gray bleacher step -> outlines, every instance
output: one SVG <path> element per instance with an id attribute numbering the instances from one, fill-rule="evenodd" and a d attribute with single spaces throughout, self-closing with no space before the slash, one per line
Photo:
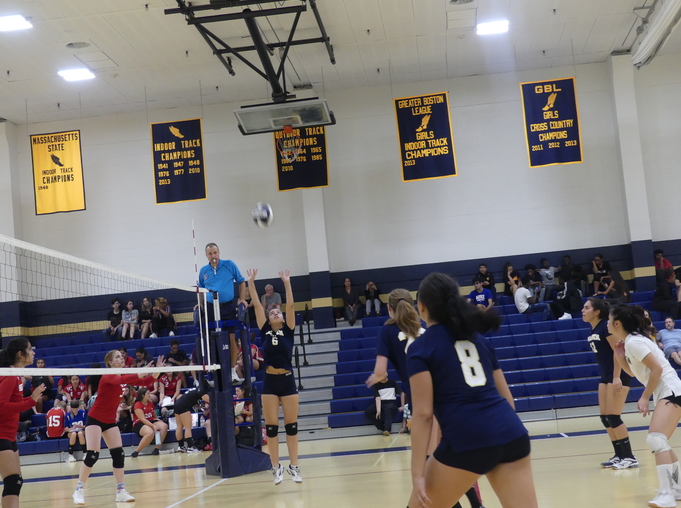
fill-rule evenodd
<path id="1" fill-rule="evenodd" d="M 302 379 L 303 378 L 314 376 L 332 376 L 336 374 L 336 368 L 335 364 L 331 363 L 320 365 L 316 365 L 312 364 L 308 366 L 301 366 L 300 370 Z M 297 369 L 295 369 L 296 375 L 297 373 Z"/>
<path id="2" fill-rule="evenodd" d="M 329 389 L 335 386 L 334 384 L 334 380 L 332 376 L 320 376 L 316 377 L 311 377 L 305 378 L 304 376 L 301 381 L 304 388 L 310 390 L 322 388 L 327 388 Z"/>
<path id="3" fill-rule="evenodd" d="M 327 417 L 330 412 L 330 401 L 315 401 L 311 402 L 300 403 L 299 408 L 299 417 L 322 416 Z M 283 417 L 283 412 L 280 406 L 279 411 L 280 417 Z"/>
<path id="4" fill-rule="evenodd" d="M 299 399 L 301 403 L 305 402 L 326 401 L 330 401 L 333 397 L 332 388 L 323 388 L 321 389 L 305 389 L 299 392 Z"/>
<path id="5" fill-rule="evenodd" d="M 327 353 L 307 354 L 307 360 L 309 365 L 313 365 L 332 364 L 335 366 L 338 360 L 338 356 L 336 352 L 331 353 Z M 303 357 L 301 353 L 300 357 L 301 365 L 303 362 Z"/>
<path id="6" fill-rule="evenodd" d="M 339 350 L 338 342 L 331 341 L 329 342 L 325 342 L 310 344 L 305 344 L 305 351 L 307 355 L 319 353 L 323 353 L 336 352 Z M 298 347 L 301 357 L 302 355 L 302 349 L 299 343 L 297 341 L 294 346 Z"/>
<path id="7" fill-rule="evenodd" d="M 317 331 L 312 331 L 311 337 L 314 343 L 322 342 L 326 342 L 337 341 L 341 339 L 341 335 L 339 330 L 329 329 Z M 304 336 L 306 343 L 308 339 L 306 328 Z M 296 343 L 299 339 L 299 334 L 296 335 L 297 338 Z"/>
<path id="8" fill-rule="evenodd" d="M 298 418 L 298 427 L 299 431 L 308 430 L 315 430 L 328 428 L 328 421 L 326 416 L 319 415 L 315 416 L 302 416 Z M 284 422 L 280 417 L 280 424 L 279 428 L 280 434 L 285 432 Z M 280 439 L 283 441 L 283 438 Z"/>

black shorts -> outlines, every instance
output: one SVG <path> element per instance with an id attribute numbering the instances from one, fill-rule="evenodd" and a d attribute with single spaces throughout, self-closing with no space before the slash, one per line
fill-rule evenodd
<path id="1" fill-rule="evenodd" d="M 681 407 L 681 396 L 673 394 L 672 395 L 667 397 L 663 398 L 663 400 L 666 400 L 676 405 L 677 406 Z"/>
<path id="2" fill-rule="evenodd" d="M 104 432 L 112 428 L 117 427 L 117 423 L 105 423 L 101 422 L 90 416 L 87 416 L 85 427 L 90 426 L 92 425 L 101 427 L 102 432 Z"/>
<path id="3" fill-rule="evenodd" d="M 15 452 L 18 451 L 17 444 L 15 441 L 11 441 L 6 439 L 0 439 L 0 451 L 3 451 L 10 450 Z"/>
<path id="4" fill-rule="evenodd" d="M 295 378 L 292 372 L 289 372 L 285 374 L 274 374 L 266 373 L 264 378 L 262 394 L 270 394 L 282 397 L 298 394 Z"/>
<path id="5" fill-rule="evenodd" d="M 481 448 L 458 453 L 454 452 L 442 441 L 433 454 L 433 456 L 437 461 L 447 466 L 468 471 L 482 475 L 486 474 L 502 463 L 508 463 L 517 461 L 526 457 L 530 454 L 530 442 L 529 435 L 525 435 L 503 445 Z"/>
<path id="6" fill-rule="evenodd" d="M 632 380 L 630 376 L 626 375 L 621 375 L 620 378 L 622 385 L 626 387 L 630 387 L 631 385 Z M 613 383 L 613 377 L 611 374 L 608 378 L 608 376 L 601 377 L 599 383 L 609 384 Z"/>
<path id="7" fill-rule="evenodd" d="M 139 436 L 142 437 L 140 433 L 141 428 L 145 426 L 145 424 L 141 421 L 139 421 L 133 426 L 132 431 L 133 432 Z M 159 420 L 153 420 L 155 421 L 151 421 L 151 423 L 153 423 Z"/>

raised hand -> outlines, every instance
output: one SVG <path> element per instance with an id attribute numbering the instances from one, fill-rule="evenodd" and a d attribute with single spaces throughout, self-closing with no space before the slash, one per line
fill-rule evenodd
<path id="1" fill-rule="evenodd" d="M 46 388 L 45 384 L 42 384 L 35 388 L 35 389 L 31 395 L 32 399 L 37 402 L 39 400 Z"/>
<path id="2" fill-rule="evenodd" d="M 256 269 L 248 269 L 247 272 L 247 274 L 249 281 L 253 281 L 256 278 L 258 270 Z"/>
<path id="3" fill-rule="evenodd" d="M 289 270 L 282 270 L 284 271 L 280 271 L 279 274 L 280 277 L 284 283 L 289 282 L 290 282 L 290 274 Z"/>

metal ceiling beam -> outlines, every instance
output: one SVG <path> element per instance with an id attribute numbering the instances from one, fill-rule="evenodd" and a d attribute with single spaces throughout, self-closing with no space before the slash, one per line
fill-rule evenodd
<path id="1" fill-rule="evenodd" d="M 246 9 L 239 13 L 199 17 L 195 17 L 187 20 L 188 24 L 192 25 L 215 22 L 237 20 L 242 19 L 246 20 L 259 17 L 264 17 L 303 12 L 307 10 L 307 8 L 304 4 L 299 6 L 291 7 L 286 7 L 253 11 Z"/>
<path id="2" fill-rule="evenodd" d="M 193 12 L 209 10 L 219 10 L 223 8 L 232 8 L 236 7 L 240 8 L 245 6 L 286 1 L 284 0 L 227 0 L 215 1 L 211 0 L 211 3 L 207 5 L 195 5 L 183 7 L 165 9 L 164 14 L 172 14 L 185 13 L 190 8 Z"/>

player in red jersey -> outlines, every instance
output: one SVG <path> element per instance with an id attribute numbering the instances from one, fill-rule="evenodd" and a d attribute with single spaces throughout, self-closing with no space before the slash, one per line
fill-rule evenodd
<path id="1" fill-rule="evenodd" d="M 46 417 L 46 432 L 48 438 L 58 438 L 63 436 L 65 427 L 65 423 L 66 411 L 65 412 L 66 402 L 56 399 L 54 407 L 47 412 Z"/>
<path id="2" fill-rule="evenodd" d="M 20 463 L 16 441 L 16 437 L 19 421 L 19 414 L 35 405 L 45 389 L 45 385 L 42 384 L 35 389 L 30 397 L 23 397 L 23 384 L 20 376 L 2 376 L 0 380 L 0 406 L 2 410 L 0 414 L 0 474 L 4 485 L 2 495 L 2 508 L 17 508 L 19 504 L 19 496 L 23 482 L 21 474 Z M 22 368 L 33 363 L 35 353 L 29 341 L 24 338 L 18 338 L 10 341 L 5 349 L 0 352 L 0 367 Z"/>
<path id="3" fill-rule="evenodd" d="M 87 390 L 86 386 L 82 383 L 78 375 L 73 375 L 69 377 L 71 382 L 67 385 L 63 387 L 63 392 L 66 397 L 66 402 L 70 404 L 71 400 L 76 400 L 80 402 L 84 405 L 85 401 L 87 398 Z"/>
<path id="4" fill-rule="evenodd" d="M 81 466 L 78 483 L 73 498 L 75 505 L 84 505 L 84 487 L 94 465 L 98 460 L 101 447 L 101 439 L 103 438 L 108 448 L 112 459 L 113 473 L 117 483 L 116 502 L 134 502 L 135 498 L 125 490 L 124 477 L 124 455 L 120 431 L 116 423 L 116 413 L 125 385 L 130 384 L 138 386 L 152 386 L 160 373 L 156 372 L 151 375 L 145 374 L 128 374 L 124 375 L 112 374 L 103 375 L 100 381 L 96 400 L 88 415 L 86 422 L 85 433 L 88 450 Z M 105 357 L 104 362 L 107 367 L 118 368 L 125 368 L 125 356 L 118 350 L 111 350 Z M 163 367 L 163 356 L 159 356 L 158 365 Z"/>

